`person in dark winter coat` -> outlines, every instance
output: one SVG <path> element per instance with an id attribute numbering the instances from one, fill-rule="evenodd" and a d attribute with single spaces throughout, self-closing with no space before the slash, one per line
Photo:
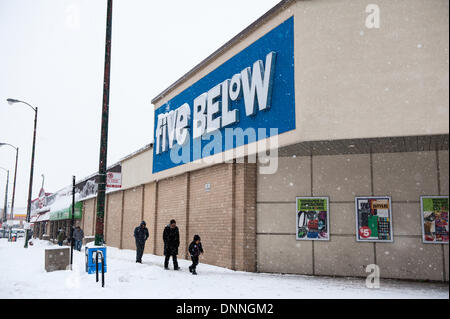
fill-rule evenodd
<path id="1" fill-rule="evenodd" d="M 196 268 L 199 263 L 199 254 L 203 254 L 203 250 L 201 242 L 201 239 L 199 235 L 195 235 L 193 239 L 193 240 L 189 246 L 189 251 L 191 258 L 192 262 L 193 262 L 191 266 L 189 266 L 189 270 L 193 275 L 197 275 L 196 270 Z"/>
<path id="2" fill-rule="evenodd" d="M 77 226 L 74 230 L 73 232 L 74 246 L 76 250 L 81 251 L 82 243 L 82 241 L 84 237 L 84 233 L 80 226 Z"/>
<path id="3" fill-rule="evenodd" d="M 141 226 L 136 227 L 134 231 L 134 235 L 136 243 L 136 263 L 142 263 L 142 257 L 144 250 L 145 246 L 145 242 L 148 238 L 149 236 L 148 228 L 147 230 L 145 221 L 142 221 L 140 225 Z"/>
<path id="4" fill-rule="evenodd" d="M 176 220 L 172 219 L 169 225 L 166 226 L 163 233 L 164 249 L 165 260 L 164 267 L 167 271 L 168 268 L 170 256 L 172 256 L 173 263 L 174 267 L 174 270 L 179 270 L 177 259 L 178 249 L 180 243 L 178 226 L 177 228 L 176 224 Z"/>

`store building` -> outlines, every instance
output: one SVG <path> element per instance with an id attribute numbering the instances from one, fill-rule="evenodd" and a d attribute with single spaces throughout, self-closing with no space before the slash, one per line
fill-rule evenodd
<path id="1" fill-rule="evenodd" d="M 448 200 L 449 74 L 448 70 L 449 8 L 447 1 L 401 0 L 397 1 L 381 0 L 374 6 L 367 0 L 332 0 L 294 1 L 284 0 L 152 100 L 155 107 L 155 141 L 120 161 L 122 169 L 122 188 L 108 193 L 106 201 L 105 238 L 107 245 L 124 249 L 135 249 L 133 230 L 144 219 L 151 234 L 144 252 L 159 255 L 163 253 L 162 231 L 171 218 L 176 219 L 181 235 L 179 257 L 187 258 L 187 247 L 194 234 L 200 234 L 205 251 L 202 262 L 237 270 L 312 275 L 350 276 L 367 277 L 366 266 L 377 264 L 382 278 L 448 281 L 449 271 L 448 227 Z M 95 197 L 83 200 L 83 214 L 81 225 L 86 235 L 94 235 L 96 202 Z M 424 196 L 432 196 L 431 205 Z"/>
<path id="2" fill-rule="evenodd" d="M 71 233 L 71 226 L 73 221 L 74 227 L 80 226 L 82 217 L 83 207 L 83 201 L 96 196 L 98 174 L 93 174 L 79 181 L 75 185 L 75 194 L 74 217 L 72 222 L 72 186 L 68 186 L 54 193 L 47 193 L 42 189 L 40 190 L 39 197 L 32 201 L 30 222 L 33 226 L 33 237 L 43 239 L 45 234 L 47 239 L 56 240 L 59 230 L 63 230 L 68 238 Z M 107 191 L 115 190 L 121 187 L 121 167 L 120 163 L 116 163 L 107 168 Z"/>
<path id="3" fill-rule="evenodd" d="M 47 193 L 42 186 L 38 197 L 31 201 L 30 214 L 30 222 L 32 225 L 33 237 L 42 239 L 44 235 L 49 234 L 50 226 L 49 220 L 50 214 L 49 210 L 50 210 L 49 206 L 55 201 L 56 195 L 57 194 Z M 25 216 L 26 218 L 26 211 Z"/>

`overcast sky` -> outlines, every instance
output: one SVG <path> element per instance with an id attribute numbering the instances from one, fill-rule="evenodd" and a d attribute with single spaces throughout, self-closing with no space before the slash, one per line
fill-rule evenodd
<path id="1" fill-rule="evenodd" d="M 48 192 L 54 192 L 71 184 L 72 174 L 79 180 L 98 171 L 106 20 L 106 0 L 0 0 L 0 141 L 19 146 L 19 157 L 15 207 L 26 207 L 27 202 L 31 155 L 34 112 L 24 104 L 7 105 L 6 98 L 23 100 L 38 108 L 38 119 L 33 190 L 33 198 L 37 197 L 42 181 L 41 174 L 45 175 L 44 189 Z M 153 107 L 150 100 L 279 2 L 279 0 L 177 0 L 167 1 L 133 0 L 114 0 L 113 13 L 108 158 L 108 166 L 152 141 Z M 14 174 L 15 152 L 11 147 L 3 146 L 0 150 L 0 166 L 10 170 L 9 203 L 12 198 L 12 185 Z M 4 205 L 6 173 L 0 169 L 0 208 Z"/>

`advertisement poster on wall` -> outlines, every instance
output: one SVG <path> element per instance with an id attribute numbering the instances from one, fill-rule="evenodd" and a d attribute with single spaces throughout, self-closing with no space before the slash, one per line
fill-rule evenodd
<path id="1" fill-rule="evenodd" d="M 391 198 L 387 196 L 382 197 L 369 196 L 365 197 L 355 197 L 356 223 L 356 233 L 357 241 L 376 242 L 393 242 L 392 222 L 391 213 Z"/>
<path id="2" fill-rule="evenodd" d="M 297 227 L 296 236 L 296 240 L 330 240 L 329 231 L 329 201 L 328 197 L 296 197 L 296 223 Z"/>
<path id="3" fill-rule="evenodd" d="M 423 242 L 426 243 L 448 244 L 449 238 L 449 227 L 448 223 L 449 221 L 448 217 L 449 211 L 449 196 L 421 196 L 421 206 L 422 228 Z"/>

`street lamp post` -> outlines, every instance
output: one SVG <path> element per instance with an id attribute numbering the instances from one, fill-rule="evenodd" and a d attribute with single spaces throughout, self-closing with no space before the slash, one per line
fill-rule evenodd
<path id="1" fill-rule="evenodd" d="M 15 196 L 16 182 L 17 172 L 18 156 L 19 148 L 12 145 L 8 143 L 0 143 L 0 147 L 5 145 L 13 147 L 16 151 L 15 169 L 14 173 L 13 190 L 11 207 L 10 212 L 10 218 L 12 219 L 14 215 L 13 216 L 14 210 Z"/>
<path id="2" fill-rule="evenodd" d="M 4 168 L 0 167 L 0 169 L 1 169 L 7 172 L 7 177 L 5 193 L 4 211 L 3 214 L 3 222 L 6 222 L 7 218 L 6 219 L 7 209 L 7 201 L 8 193 L 9 175 L 9 170 L 8 170 Z"/>
<path id="3" fill-rule="evenodd" d="M 27 105 L 35 111 L 34 127 L 33 136 L 32 152 L 31 163 L 30 173 L 29 190 L 28 194 L 27 213 L 26 220 L 28 224 L 30 221 L 31 206 L 32 186 L 33 178 L 34 162 L 35 150 L 36 130 L 37 120 L 38 108 L 33 106 L 26 102 L 14 99 L 8 98 L 7 101 L 10 104 L 18 103 L 22 103 Z M 29 228 L 28 226 L 26 230 L 26 231 L 24 248 L 28 248 Z"/>

